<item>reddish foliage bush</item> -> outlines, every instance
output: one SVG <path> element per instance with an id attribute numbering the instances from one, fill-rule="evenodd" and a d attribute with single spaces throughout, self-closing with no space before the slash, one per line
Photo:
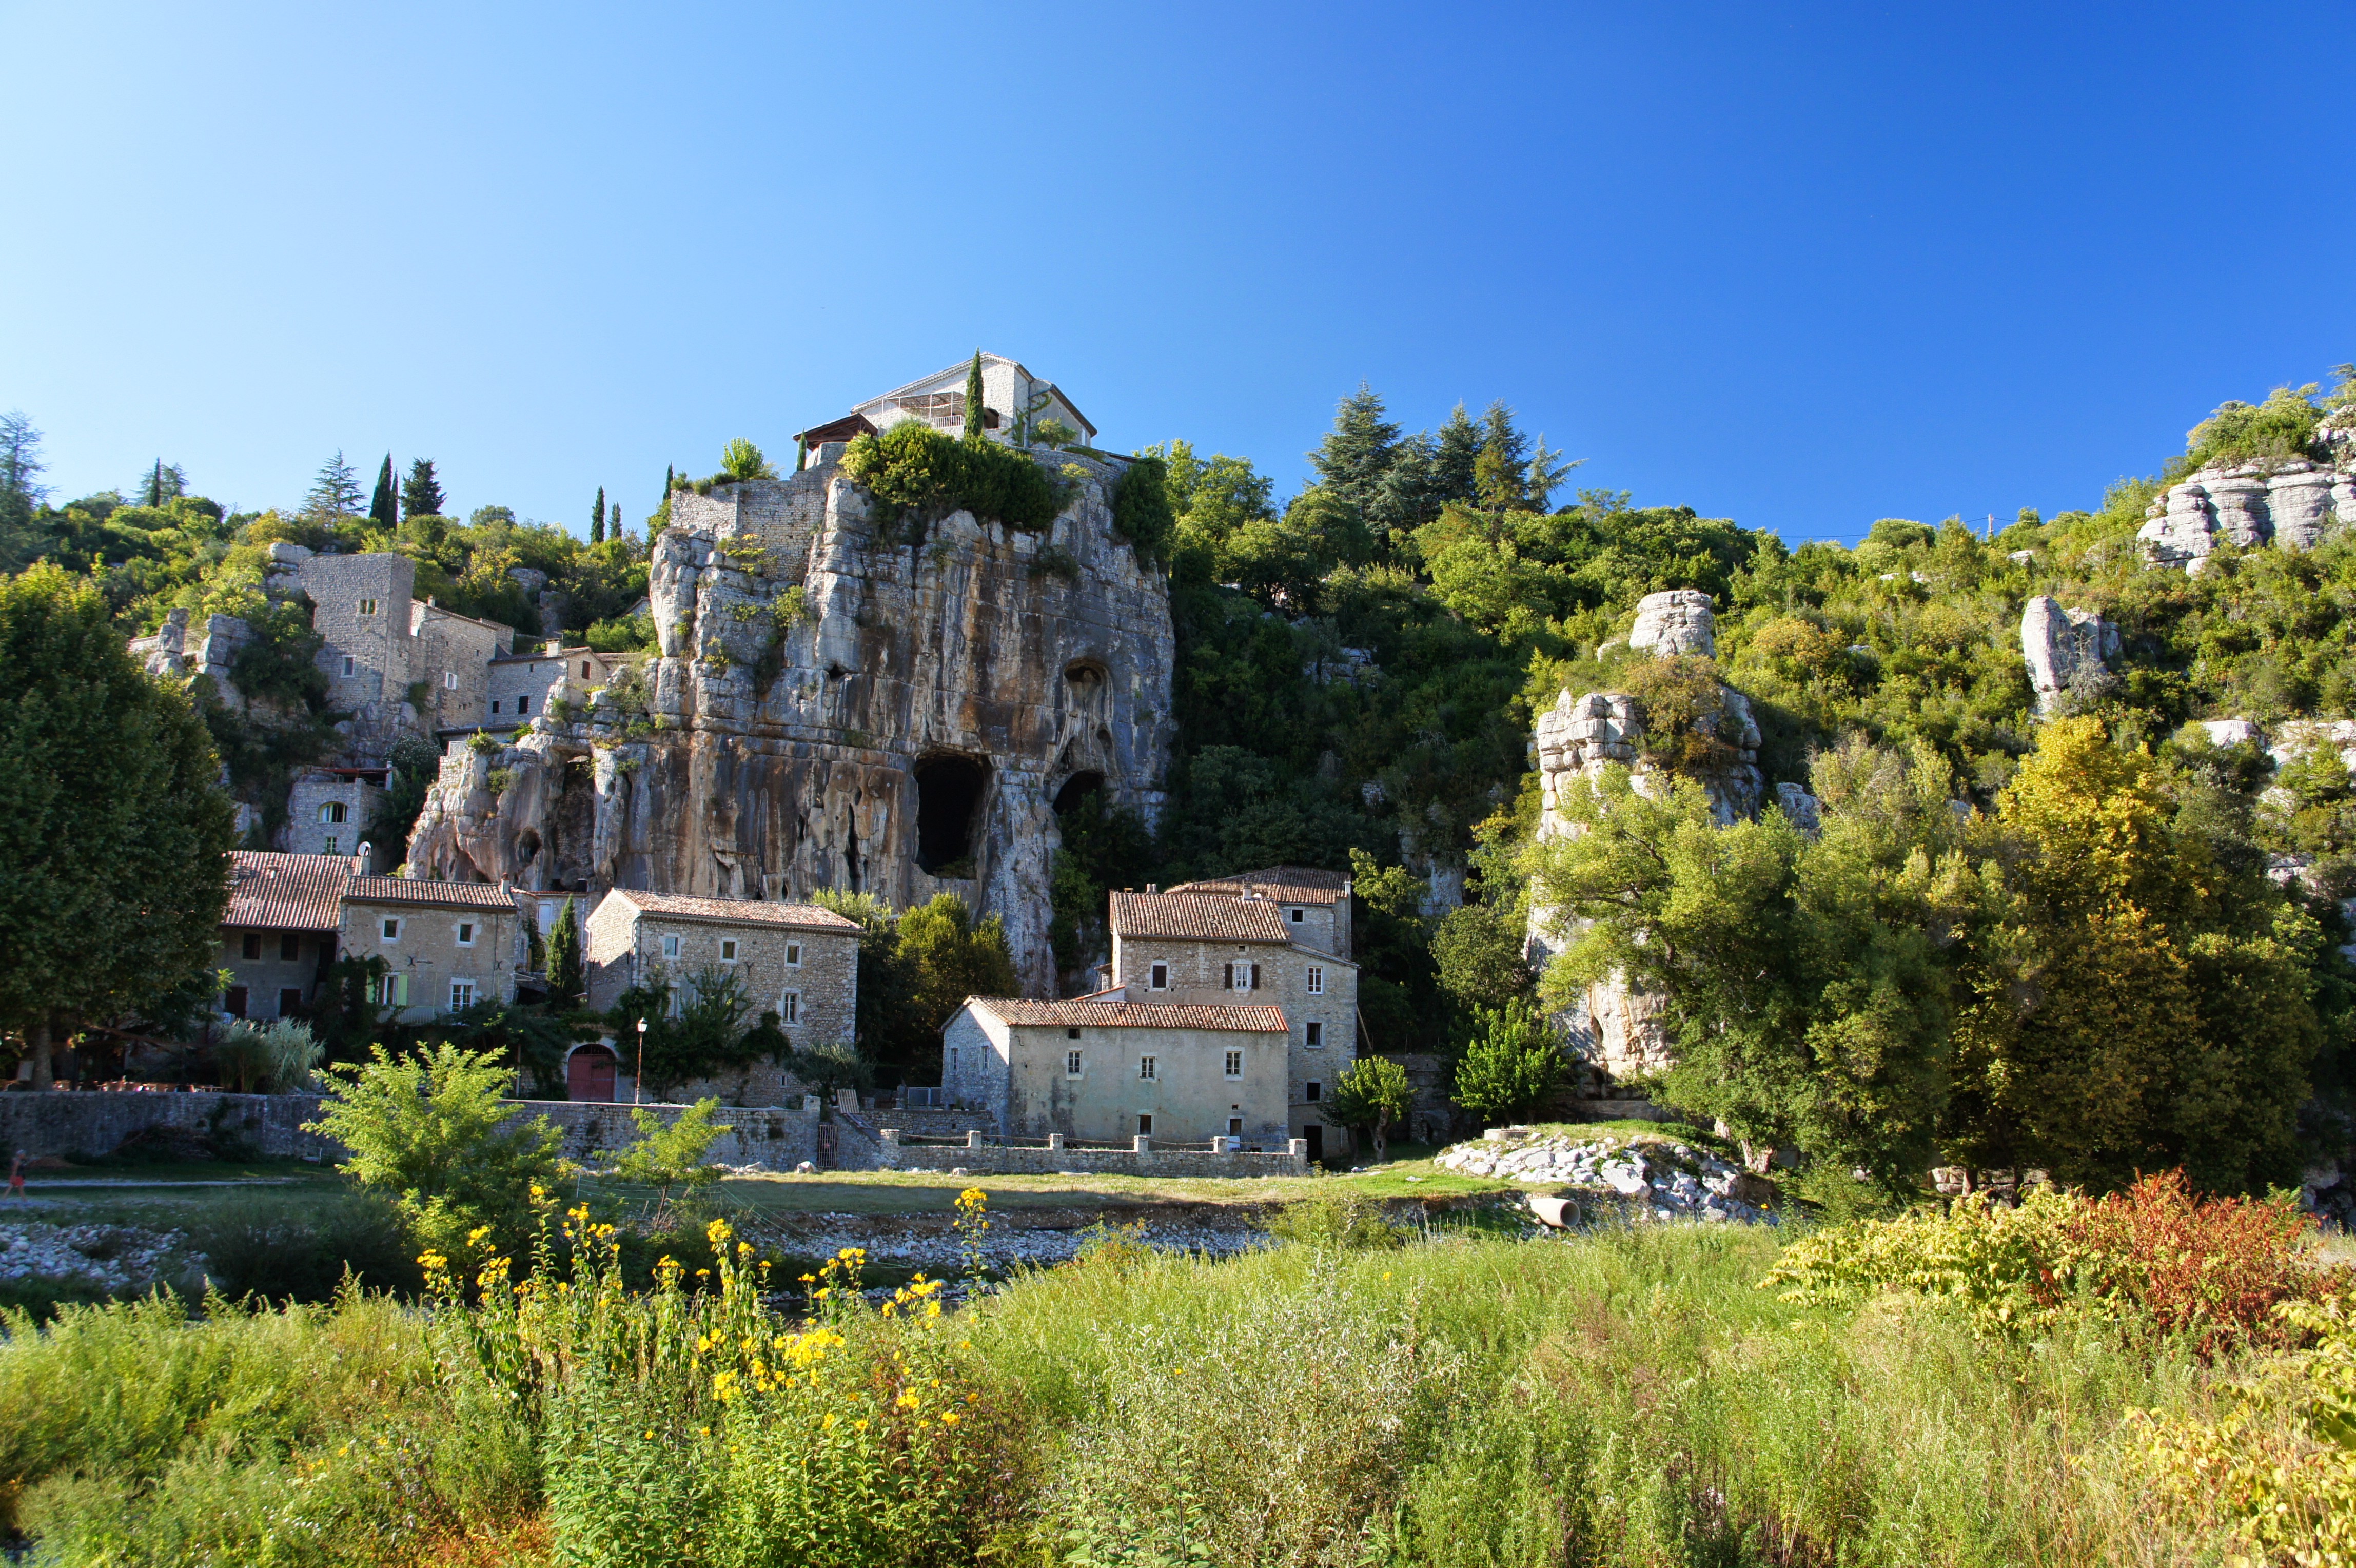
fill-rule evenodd
<path id="1" fill-rule="evenodd" d="M 2298 1331 L 2272 1310 L 2279 1301 L 2318 1298 L 2327 1291 L 2325 1276 L 2306 1255 L 2316 1224 L 2288 1199 L 2202 1198 L 2190 1188 L 2180 1170 L 2144 1177 L 2130 1188 L 2083 1205 L 2065 1228 L 2072 1240 L 2087 1253 L 2078 1272 L 2115 1310 L 2130 1307 L 2162 1333 L 2192 1333 L 2204 1357 L 2243 1343 L 2287 1344 L 2298 1338 Z"/>

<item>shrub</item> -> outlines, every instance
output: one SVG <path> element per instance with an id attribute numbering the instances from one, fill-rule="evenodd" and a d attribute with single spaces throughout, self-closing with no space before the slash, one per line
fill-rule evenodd
<path id="1" fill-rule="evenodd" d="M 1405 1245 L 1404 1236 L 1387 1222 L 1381 1205 L 1355 1193 L 1339 1197 L 1317 1197 L 1284 1206 L 1266 1224 L 1271 1237 L 1304 1246 L 1342 1251 L 1394 1251 Z"/>
<path id="2" fill-rule="evenodd" d="M 224 1086 L 233 1083 L 240 1092 L 302 1093 L 308 1090 L 324 1049 L 307 1024 L 293 1019 L 278 1019 L 264 1025 L 244 1022 L 230 1027 L 214 1046 L 214 1060 Z"/>
<path id="3" fill-rule="evenodd" d="M 775 467 L 766 457 L 759 447 L 748 439 L 739 437 L 730 441 L 724 450 L 720 472 L 713 477 L 715 481 L 745 481 L 778 478 Z"/>
<path id="4" fill-rule="evenodd" d="M 1525 1001 L 1515 1000 L 1501 1012 L 1476 1006 L 1473 1012 L 1482 1035 L 1469 1047 L 1455 1074 L 1454 1097 L 1460 1105 L 1478 1115 L 1509 1121 L 1536 1112 L 1551 1098 L 1566 1076 L 1567 1063 L 1547 1026 Z"/>
<path id="5" fill-rule="evenodd" d="M 912 538 L 919 538 L 930 523 L 960 508 L 1021 531 L 1036 532 L 1051 525 L 1061 505 L 1057 489 L 1041 465 L 1025 454 L 986 439 L 959 442 L 913 420 L 905 421 L 882 433 L 859 435 L 844 455 L 844 469 L 875 496 L 887 521 L 905 520 Z"/>
<path id="6" fill-rule="evenodd" d="M 206 1273 L 212 1287 L 233 1298 L 259 1296 L 278 1302 L 322 1303 L 333 1298 L 348 1272 L 367 1288 L 412 1294 L 423 1281 L 398 1208 L 377 1194 L 355 1193 L 330 1198 L 298 1212 L 271 1200 L 252 1200 L 218 1207 L 190 1228 L 190 1245 L 206 1259 Z"/>
<path id="7" fill-rule="evenodd" d="M 1130 463 L 1114 490 L 1111 506 L 1113 527 L 1118 534 L 1130 542 L 1141 560 L 1152 561 L 1163 557 L 1177 529 L 1176 518 L 1167 490 L 1168 466 L 1159 457 L 1142 456 Z"/>
<path id="8" fill-rule="evenodd" d="M 1987 1334 L 2048 1329 L 2068 1316 L 2085 1316 L 2142 1336 L 2184 1335 L 2206 1357 L 2245 1343 L 2284 1344 L 2294 1322 L 2274 1312 L 2279 1303 L 2314 1298 L 2323 1283 L 2307 1256 L 2315 1224 L 2286 1199 L 2200 1198 L 2176 1171 L 2096 1200 L 2048 1189 L 2034 1190 L 2017 1208 L 1969 1197 L 1944 1213 L 1927 1209 L 1888 1219 L 1835 1226 L 1794 1244 L 1760 1283 L 1786 1286 L 1785 1300 L 1851 1305 L 1878 1292 L 1897 1291 L 1954 1302 Z"/>

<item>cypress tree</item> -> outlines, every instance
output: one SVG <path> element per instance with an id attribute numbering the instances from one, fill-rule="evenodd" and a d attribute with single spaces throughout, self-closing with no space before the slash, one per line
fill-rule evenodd
<path id="1" fill-rule="evenodd" d="M 150 508 L 161 507 L 163 500 L 163 478 L 161 460 L 157 458 L 152 471 L 146 495 L 145 505 Z"/>
<path id="2" fill-rule="evenodd" d="M 592 543 L 601 543 L 605 541 L 606 532 L 606 505 L 604 489 L 599 486 L 594 505 L 590 539 Z"/>
<path id="3" fill-rule="evenodd" d="M 397 528 L 400 518 L 391 459 L 389 452 L 382 461 L 369 511 L 370 520 L 388 531 Z"/>
<path id="4" fill-rule="evenodd" d="M 796 472 L 800 472 L 807 468 L 808 445 L 806 435 L 797 435 L 797 456 Z"/>
<path id="5" fill-rule="evenodd" d="M 413 460 L 407 478 L 402 487 L 403 517 L 442 516 L 446 499 L 437 477 L 434 465 L 431 460 L 421 458 Z"/>
<path id="6" fill-rule="evenodd" d="M 983 381 L 980 352 L 978 349 L 973 357 L 966 381 L 963 435 L 968 440 L 982 440 L 984 434 Z"/>
<path id="7" fill-rule="evenodd" d="M 549 991 L 561 1006 L 577 1002 L 584 988 L 581 937 L 574 902 L 567 897 L 548 936 L 545 950 Z"/>

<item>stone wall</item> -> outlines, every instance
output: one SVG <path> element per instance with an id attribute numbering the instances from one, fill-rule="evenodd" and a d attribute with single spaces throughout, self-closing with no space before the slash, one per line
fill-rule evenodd
<path id="1" fill-rule="evenodd" d="M 558 725 L 540 717 L 495 759 L 515 774 L 498 796 L 483 788 L 488 767 L 447 766 L 415 829 L 411 863 L 426 875 L 631 887 L 711 897 L 804 899 L 822 886 L 872 891 L 904 908 L 948 889 L 1004 919 L 1024 992 L 1052 994 L 1048 872 L 1060 842 L 1052 800 L 1076 775 L 1098 775 L 1112 801 L 1157 816 L 1172 730 L 1170 682 L 1174 650 L 1165 580 L 1111 532 L 1110 499 L 1122 466 L 1066 452 L 1055 467 L 1082 475 L 1050 530 L 1026 534 L 957 511 L 911 541 L 906 525 L 877 519 L 868 494 L 829 461 L 786 478 L 673 497 L 674 523 L 655 544 L 650 599 L 662 652 L 644 667 L 645 712 L 626 712 L 610 682 L 582 723 Z M 928 791 L 964 855 L 920 857 L 919 823 Z M 787 615 L 792 588 L 802 589 L 800 618 Z"/>
<path id="2" fill-rule="evenodd" d="M 135 1133 L 149 1128 L 179 1128 L 220 1141 L 243 1141 L 262 1157 L 335 1161 L 347 1152 L 332 1141 L 301 1130 L 303 1123 L 318 1118 L 322 1096 L 207 1093 L 10 1092 L 0 1095 L 0 1147 L 68 1158 L 98 1158 L 112 1153 Z M 726 1110 L 719 1119 L 734 1129 L 715 1143 L 708 1158 L 718 1164 L 786 1170 L 815 1158 L 819 1112 L 801 1109 Z M 516 1117 L 547 1116 L 563 1133 L 562 1154 L 573 1160 L 589 1161 L 637 1139 L 632 1110 L 648 1109 L 669 1122 L 687 1108 L 677 1104 L 645 1106 L 530 1101 L 514 1102 Z"/>
<path id="3" fill-rule="evenodd" d="M 1117 1175 L 1171 1177 L 1249 1177 L 1306 1174 L 1308 1164 L 1304 1142 L 1293 1139 L 1287 1153 L 1212 1153 L 1204 1149 L 1167 1150 L 1152 1147 L 1151 1139 L 1141 1139 L 1145 1151 L 1014 1146 L 985 1144 L 980 1146 L 909 1145 L 898 1142 L 898 1129 L 885 1128 L 882 1133 L 884 1168 L 938 1172 L 961 1169 L 972 1175 Z"/>

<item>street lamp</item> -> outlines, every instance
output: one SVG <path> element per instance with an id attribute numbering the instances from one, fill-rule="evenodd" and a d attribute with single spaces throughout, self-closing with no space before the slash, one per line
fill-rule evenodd
<path id="1" fill-rule="evenodd" d="M 633 1105 L 640 1104 L 644 1046 L 648 1022 L 642 1016 L 637 1021 L 637 1027 L 638 1042 L 636 1069 L 634 1073 L 633 1092 Z"/>

